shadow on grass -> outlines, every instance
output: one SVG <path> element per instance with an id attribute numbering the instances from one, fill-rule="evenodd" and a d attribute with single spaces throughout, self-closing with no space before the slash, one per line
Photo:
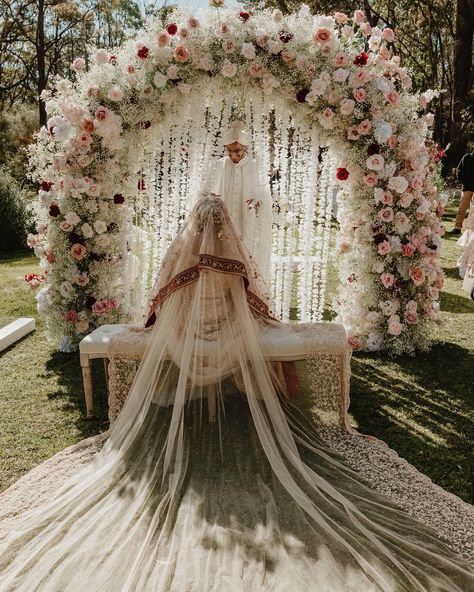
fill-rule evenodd
<path id="1" fill-rule="evenodd" d="M 351 400 L 350 412 L 361 432 L 373 435 L 386 442 L 413 465 L 423 467 L 423 471 L 436 483 L 447 490 L 455 492 L 465 500 L 474 503 L 474 419 L 473 414 L 474 390 L 471 371 L 474 367 L 474 352 L 454 344 L 445 342 L 436 344 L 430 353 L 394 359 L 388 359 L 369 354 L 356 354 L 352 361 Z"/>
<path id="2" fill-rule="evenodd" d="M 98 359 L 91 361 L 92 373 L 92 381 L 94 400 L 94 418 L 86 419 L 86 413 L 82 373 L 80 364 L 79 353 L 69 353 L 53 352 L 46 363 L 44 377 L 50 379 L 54 376 L 58 389 L 48 394 L 48 399 L 61 401 L 63 408 L 67 410 L 80 410 L 80 416 L 74 421 L 79 432 L 85 437 L 92 436 L 108 428 L 108 412 L 107 391 L 103 361 Z"/>
<path id="3" fill-rule="evenodd" d="M 456 267 L 445 267 L 443 270 L 446 276 L 446 277 L 457 280 L 462 281 L 462 279 L 459 274 L 459 269 L 456 265 Z"/>
<path id="4" fill-rule="evenodd" d="M 441 310 L 449 312 L 456 314 L 466 314 L 464 313 L 472 314 L 474 311 L 473 303 L 469 298 L 467 292 L 465 297 L 454 294 L 450 292 L 441 291 Z"/>

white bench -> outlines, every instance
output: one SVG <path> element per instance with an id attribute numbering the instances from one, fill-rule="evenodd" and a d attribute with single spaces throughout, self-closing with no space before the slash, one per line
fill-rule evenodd
<path id="1" fill-rule="evenodd" d="M 0 329 L 0 351 L 2 351 L 29 333 L 35 330 L 35 318 L 19 318 Z"/>
<path id="2" fill-rule="evenodd" d="M 334 323 L 315 323 L 313 324 L 294 324 L 298 336 L 289 336 L 290 342 L 283 343 L 281 339 L 275 339 L 270 330 L 263 340 L 265 355 L 269 361 L 293 361 L 304 366 L 298 372 L 299 378 L 304 381 L 305 392 L 310 392 L 310 409 L 327 423 L 348 427 L 347 412 L 349 401 L 350 359 L 352 350 L 348 344 L 344 328 Z M 115 333 L 114 337 L 108 342 L 110 363 L 109 368 L 109 417 L 111 425 L 115 421 L 125 402 L 150 336 L 151 328 L 147 329 L 127 326 L 124 330 Z"/>
<path id="3" fill-rule="evenodd" d="M 108 358 L 109 344 L 111 339 L 130 325 L 124 324 L 110 324 L 100 326 L 80 341 L 79 345 L 80 357 L 80 362 L 82 370 L 86 409 L 86 414 L 87 418 L 92 418 L 94 410 L 93 403 L 93 393 L 91 377 L 91 368 L 90 361 L 93 359 L 103 359 L 107 384 L 108 387 Z"/>

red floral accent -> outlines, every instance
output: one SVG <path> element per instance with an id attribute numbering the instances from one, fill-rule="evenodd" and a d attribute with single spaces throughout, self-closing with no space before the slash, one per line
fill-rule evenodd
<path id="1" fill-rule="evenodd" d="M 43 180 L 41 183 L 41 190 L 48 192 L 51 190 L 52 186 L 52 182 L 46 181 Z"/>
<path id="2" fill-rule="evenodd" d="M 139 191 L 144 191 L 146 187 L 145 188 L 145 183 L 144 179 L 140 179 L 137 184 L 137 187 Z"/>
<path id="3" fill-rule="evenodd" d="M 146 59 L 148 56 L 149 52 L 149 48 L 145 46 L 144 46 L 138 50 L 137 55 L 139 57 L 142 59 Z"/>
<path id="4" fill-rule="evenodd" d="M 112 54 L 109 58 L 109 63 L 113 64 L 111 65 L 116 65 L 117 63 L 117 56 Z"/>
<path id="5" fill-rule="evenodd" d="M 356 56 L 353 63 L 357 66 L 363 66 L 367 64 L 368 60 L 368 54 L 364 52 L 362 52 L 362 53 Z"/>
<path id="6" fill-rule="evenodd" d="M 60 210 L 59 206 L 55 203 L 52 203 L 50 206 L 49 211 L 49 215 L 52 217 L 56 217 L 61 213 Z"/>
<path id="7" fill-rule="evenodd" d="M 346 168 L 342 167 L 338 167 L 336 171 L 336 178 L 343 181 L 347 180 L 349 176 L 349 172 Z"/>
<path id="8" fill-rule="evenodd" d="M 114 195 L 114 203 L 119 205 L 124 203 L 125 199 L 125 198 L 122 194 L 118 193 Z"/>
<path id="9" fill-rule="evenodd" d="M 310 92 L 309 89 L 305 88 L 300 90 L 299 90 L 296 95 L 296 98 L 299 103 L 304 103 L 306 99 L 306 97 L 309 93 Z"/>
<path id="10" fill-rule="evenodd" d="M 241 11 L 239 14 L 239 18 L 243 21 L 246 22 L 250 17 L 250 13 L 245 11 Z"/>
<path id="11" fill-rule="evenodd" d="M 169 35 L 174 36 L 176 33 L 178 29 L 177 25 L 174 23 L 169 23 L 166 27 L 166 29 Z"/>
<path id="12" fill-rule="evenodd" d="M 279 40 L 286 44 L 291 41 L 294 37 L 295 36 L 291 33 L 285 31 L 281 31 L 279 34 Z"/>

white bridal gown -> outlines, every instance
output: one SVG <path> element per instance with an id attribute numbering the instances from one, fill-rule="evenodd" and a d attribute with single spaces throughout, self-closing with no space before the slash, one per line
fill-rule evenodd
<path id="1" fill-rule="evenodd" d="M 0 546 L 0 591 L 5 592 L 372 592 L 467 592 L 474 589 L 472 566 L 462 561 L 427 528 L 368 487 L 343 459 L 323 443 L 314 425 L 285 398 L 285 384 L 279 383 L 263 353 L 262 338 L 269 329 L 287 338 L 291 328 L 274 320 L 266 297 L 221 199 L 203 199 L 198 203 L 168 251 L 158 277 L 149 316 L 151 323 L 149 343 L 123 410 L 102 449 L 84 470 L 70 479 L 50 502 L 30 512 Z"/>

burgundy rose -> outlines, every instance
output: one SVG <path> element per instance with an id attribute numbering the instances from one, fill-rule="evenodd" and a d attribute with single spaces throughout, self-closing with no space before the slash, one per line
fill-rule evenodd
<path id="1" fill-rule="evenodd" d="M 68 237 L 71 244 L 77 243 L 85 245 L 85 241 L 84 237 L 81 236 L 75 232 L 70 232 Z"/>
<path id="2" fill-rule="evenodd" d="M 49 215 L 52 217 L 56 217 L 61 213 L 60 210 L 59 206 L 55 203 L 52 203 L 50 206 L 49 211 Z"/>
<path id="3" fill-rule="evenodd" d="M 303 103 L 305 102 L 306 97 L 310 91 L 306 88 L 299 90 L 296 95 L 296 98 L 298 102 Z"/>
<path id="4" fill-rule="evenodd" d="M 141 122 L 140 126 L 142 129 L 146 129 L 150 128 L 151 124 L 151 122 L 147 120 L 148 121 L 145 121 Z"/>
<path id="5" fill-rule="evenodd" d="M 122 194 L 118 193 L 114 195 L 114 203 L 119 205 L 124 203 L 125 199 L 125 198 Z"/>
<path id="6" fill-rule="evenodd" d="M 371 156 L 375 154 L 379 154 L 380 152 L 380 147 L 377 143 L 373 143 L 368 146 L 367 151 L 368 155 Z"/>
<path id="7" fill-rule="evenodd" d="M 145 46 L 144 46 L 138 50 L 137 55 L 139 57 L 142 59 L 146 59 L 148 56 L 149 52 L 149 48 Z"/>
<path id="8" fill-rule="evenodd" d="M 86 300 L 85 301 L 85 306 L 90 309 L 92 308 L 93 304 L 95 304 L 96 300 L 97 299 L 92 296 L 88 296 Z"/>
<path id="9" fill-rule="evenodd" d="M 294 35 L 291 33 L 283 31 L 282 30 L 279 34 L 279 39 L 285 44 L 289 42 L 293 39 Z"/>
<path id="10" fill-rule="evenodd" d="M 250 17 L 250 13 L 245 11 L 241 11 L 239 14 L 239 18 L 243 21 L 246 22 Z"/>
<path id="11" fill-rule="evenodd" d="M 52 182 L 46 181 L 43 180 L 41 183 L 41 190 L 48 192 L 51 190 L 52 186 Z"/>
<path id="12" fill-rule="evenodd" d="M 368 54 L 364 52 L 362 52 L 362 53 L 356 56 L 353 63 L 357 66 L 363 66 L 367 64 L 368 60 Z"/>
<path id="13" fill-rule="evenodd" d="M 113 64 L 111 65 L 116 65 L 117 63 L 117 56 L 112 54 L 109 58 L 109 63 Z"/>
<path id="14" fill-rule="evenodd" d="M 137 184 L 138 190 L 140 191 L 144 191 L 146 187 L 145 188 L 145 183 L 144 179 L 140 179 Z"/>
<path id="15" fill-rule="evenodd" d="M 166 29 L 169 35 L 174 36 L 176 33 L 178 29 L 177 25 L 174 23 L 169 23 L 166 27 Z"/>
<path id="16" fill-rule="evenodd" d="M 394 287 L 398 289 L 401 288 L 403 282 L 401 278 L 396 278 L 394 282 Z"/>
<path id="17" fill-rule="evenodd" d="M 346 168 L 342 167 L 338 167 L 336 171 L 336 178 L 343 181 L 347 180 L 349 176 L 349 172 Z"/>
<path id="18" fill-rule="evenodd" d="M 388 238 L 386 234 L 382 233 L 379 233 L 374 236 L 374 241 L 376 244 L 377 245 L 385 241 L 388 241 Z"/>

